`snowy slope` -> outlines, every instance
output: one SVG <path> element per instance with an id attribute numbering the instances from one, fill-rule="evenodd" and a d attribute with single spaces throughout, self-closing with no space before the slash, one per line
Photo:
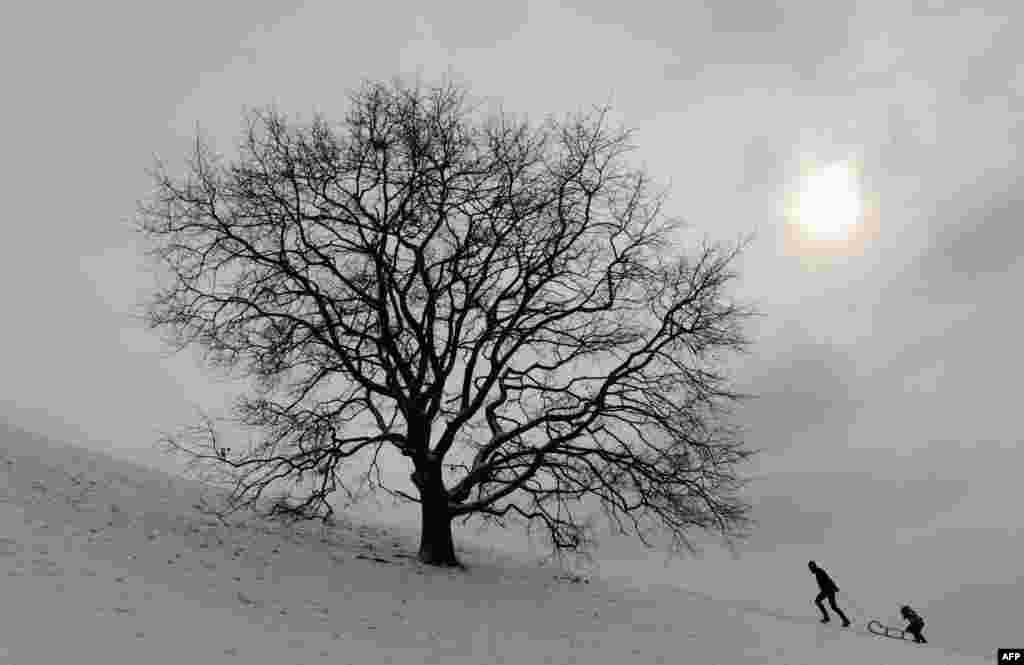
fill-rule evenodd
<path id="1" fill-rule="evenodd" d="M 582 584 L 561 580 L 557 570 L 539 568 L 460 542 L 468 573 L 431 569 L 414 562 L 415 534 L 369 525 L 341 524 L 326 532 L 317 525 L 283 526 L 258 522 L 228 528 L 195 510 L 200 486 L 93 452 L 56 445 L 6 427 L 0 429 L 0 610 L 0 665 L 119 663 L 375 664 L 380 663 L 667 663 L 779 665 L 955 664 L 991 662 L 983 654 L 972 657 L 865 635 L 862 626 L 847 630 L 819 626 L 812 617 L 797 620 L 667 587 L 632 590 L 601 579 Z"/>

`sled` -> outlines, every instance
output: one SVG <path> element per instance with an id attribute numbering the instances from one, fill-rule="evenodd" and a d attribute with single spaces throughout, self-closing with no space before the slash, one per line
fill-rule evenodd
<path id="1" fill-rule="evenodd" d="M 908 640 L 913 640 L 913 636 L 907 633 L 903 629 L 886 626 L 875 620 L 871 620 L 868 624 L 868 631 L 874 634 L 895 639 Z"/>

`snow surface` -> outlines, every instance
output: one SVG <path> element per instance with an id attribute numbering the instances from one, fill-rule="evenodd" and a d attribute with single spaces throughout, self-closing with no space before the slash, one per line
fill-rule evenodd
<path id="1" fill-rule="evenodd" d="M 251 665 L 490 663 L 687 663 L 709 665 L 889 665 L 989 663 L 994 655 L 968 655 L 868 635 L 863 624 L 846 629 L 818 625 L 814 616 L 795 618 L 666 586 L 632 589 L 610 580 L 572 581 L 559 569 L 539 567 L 465 540 L 458 543 L 467 572 L 433 569 L 415 562 L 416 534 L 393 527 L 343 521 L 328 530 L 313 522 L 289 526 L 258 520 L 224 526 L 196 508 L 203 486 L 95 452 L 56 444 L 39 437 L 0 428 L 0 583 L 4 584 L 0 612 L 0 665 L 119 663 L 244 663 Z"/>

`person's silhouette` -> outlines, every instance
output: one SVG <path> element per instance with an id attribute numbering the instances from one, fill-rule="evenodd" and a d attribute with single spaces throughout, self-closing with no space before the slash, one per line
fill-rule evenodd
<path id="1" fill-rule="evenodd" d="M 812 560 L 808 562 L 808 566 L 816 578 L 820 591 L 816 597 L 814 602 L 822 613 L 822 623 L 828 623 L 830 620 L 828 613 L 822 601 L 827 598 L 832 609 L 843 621 L 843 627 L 848 627 L 851 623 L 848 618 L 838 606 L 836 600 L 836 594 L 839 590 L 839 588 L 830 576 Z"/>
<path id="2" fill-rule="evenodd" d="M 925 624 L 923 618 L 907 605 L 903 605 L 900 611 L 904 619 L 908 621 L 908 625 L 904 632 L 914 636 L 915 642 L 920 643 L 927 643 L 922 633 L 923 628 Z"/>

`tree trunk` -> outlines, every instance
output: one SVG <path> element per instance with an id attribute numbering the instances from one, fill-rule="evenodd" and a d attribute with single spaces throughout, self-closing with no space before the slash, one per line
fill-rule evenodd
<path id="1" fill-rule="evenodd" d="M 424 563 L 437 566 L 462 567 L 455 554 L 451 528 L 452 516 L 449 512 L 441 475 L 440 464 L 422 467 L 412 474 L 413 481 L 420 491 L 422 514 L 419 560 Z"/>

